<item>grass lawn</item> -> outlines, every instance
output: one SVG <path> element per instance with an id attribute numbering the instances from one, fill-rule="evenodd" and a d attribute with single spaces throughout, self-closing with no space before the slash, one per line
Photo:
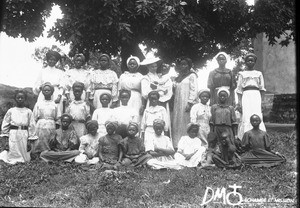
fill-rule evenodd
<path id="1" fill-rule="evenodd" d="M 83 166 L 72 163 L 54 163 L 48 164 L 39 160 L 24 164 L 18 164 L 13 166 L 0 162 L 0 206 L 11 206 L 66 207 L 163 207 L 200 207 L 203 201 L 208 201 L 212 196 L 210 191 L 205 200 L 204 199 L 207 186 L 216 193 L 217 188 L 225 187 L 225 194 L 231 193 L 233 189 L 228 187 L 235 184 L 242 187 L 237 190 L 247 202 L 235 207 L 297 207 L 296 142 L 296 136 L 289 137 L 292 132 L 283 133 L 269 130 L 273 150 L 281 153 L 287 157 L 287 163 L 271 168 L 253 168 L 246 166 L 239 170 L 229 170 L 215 169 L 207 170 L 201 169 L 165 170 L 154 171 L 146 168 L 132 169 L 122 169 L 118 172 L 100 172 L 94 169 L 86 170 Z M 206 207 L 230 207 L 227 202 L 223 203 L 223 198 L 218 198 L 207 203 Z M 270 200 L 274 203 L 249 203 L 255 199 Z M 229 202 L 233 203 L 239 201 L 238 197 L 231 194 Z"/>

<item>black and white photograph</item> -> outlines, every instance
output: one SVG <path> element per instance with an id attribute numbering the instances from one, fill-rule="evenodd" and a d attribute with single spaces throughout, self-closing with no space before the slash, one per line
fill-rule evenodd
<path id="1" fill-rule="evenodd" d="M 245 208 L 283 208 L 298 207 L 297 92 L 297 62 L 296 1 L 292 0 L 6 0 L 1 2 L 0 16 L 0 207 L 125 208 L 224 208 L 228 207 Z"/>

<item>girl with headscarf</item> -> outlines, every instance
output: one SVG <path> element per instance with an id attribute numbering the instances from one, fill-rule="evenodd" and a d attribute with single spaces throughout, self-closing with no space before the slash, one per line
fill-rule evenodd
<path id="1" fill-rule="evenodd" d="M 109 55 L 105 54 L 101 54 L 99 58 L 100 69 L 96 69 L 91 72 L 91 99 L 93 100 L 93 104 L 96 109 L 101 108 L 102 106 L 99 98 L 100 98 L 101 94 L 105 93 L 109 93 L 111 95 L 112 99 L 112 103 L 109 104 L 110 108 L 115 106 L 118 99 L 118 78 L 116 73 L 110 69 L 111 64 L 111 60 Z"/>
<path id="2" fill-rule="evenodd" d="M 106 123 L 105 121 L 105 126 L 107 134 L 99 138 L 99 152 L 98 150 L 101 167 L 101 168 L 108 169 L 117 169 L 121 164 L 122 155 L 123 155 L 121 146 L 120 145 L 122 138 L 120 135 L 116 134 L 116 130 L 118 126 L 118 122 L 114 121 L 107 121 Z"/>
<path id="3" fill-rule="evenodd" d="M 159 94 L 159 101 L 158 105 L 163 107 L 166 109 L 167 115 L 168 123 L 171 123 L 170 115 L 169 102 L 173 93 L 172 90 L 172 82 L 170 78 L 166 76 L 162 77 L 162 75 L 158 73 L 158 64 L 161 60 L 158 58 L 149 58 L 144 60 L 141 64 L 141 65 L 145 65 L 147 67 L 148 71 L 147 75 L 144 76 L 141 82 L 143 100 L 144 102 L 144 108 L 147 108 L 149 105 L 149 100 L 148 96 L 149 92 L 153 91 L 157 91 Z M 169 132 L 167 132 L 170 137 L 171 137 L 171 126 L 169 126 L 168 129 Z"/>
<path id="4" fill-rule="evenodd" d="M 190 114 L 190 122 L 194 123 L 198 123 L 200 126 L 199 133 L 199 137 L 207 148 L 208 144 L 207 137 L 210 131 L 209 120 L 210 122 L 211 113 L 211 109 L 209 105 L 206 103 L 209 101 L 210 97 L 210 90 L 208 89 L 203 89 L 199 91 L 198 96 L 200 100 L 200 103 L 195 104 L 191 109 Z"/>
<path id="5" fill-rule="evenodd" d="M 197 102 L 197 91 L 198 93 L 197 77 L 196 73 L 192 69 L 192 60 L 186 57 L 182 57 L 177 60 L 177 67 L 179 75 L 176 77 L 174 85 L 174 106 L 173 110 L 172 129 L 172 135 L 173 145 L 176 150 L 178 143 L 180 138 L 186 134 L 186 126 L 190 121 L 190 112 L 192 105 Z"/>
<path id="6" fill-rule="evenodd" d="M 238 125 L 236 119 L 235 111 L 233 106 L 226 104 L 229 96 L 230 94 L 229 90 L 225 87 L 220 87 L 217 93 L 219 99 L 218 104 L 214 104 L 211 108 L 211 113 L 212 115 L 210 121 L 210 125 L 211 131 L 215 133 L 217 137 L 218 141 L 218 143 L 219 147 L 221 143 L 222 133 L 227 132 L 229 136 L 227 136 L 231 143 L 231 144 L 235 145 L 237 136 L 237 129 Z"/>
<path id="7" fill-rule="evenodd" d="M 75 67 L 65 72 L 65 95 L 69 103 L 74 100 L 74 96 L 73 94 L 72 87 L 75 82 L 80 82 L 84 84 L 84 88 L 83 93 L 81 97 L 82 100 L 88 102 L 89 100 L 91 90 L 90 75 L 88 71 L 83 67 L 85 63 L 85 56 L 81 53 L 75 55 L 73 59 Z"/>
<path id="8" fill-rule="evenodd" d="M 140 73 L 138 71 L 140 65 L 140 61 L 138 57 L 134 56 L 130 56 L 127 60 L 127 67 L 129 71 L 126 71 L 120 76 L 119 81 L 118 87 L 119 91 L 123 89 L 129 90 L 131 91 L 131 95 L 127 105 L 130 107 L 134 108 L 136 110 L 136 114 L 139 116 L 138 120 L 139 122 L 141 118 L 140 114 L 142 106 L 141 84 L 141 81 L 143 77 L 144 76 Z"/>
<path id="9" fill-rule="evenodd" d="M 227 104 L 234 106 L 235 106 L 235 95 L 234 91 L 236 87 L 235 79 L 232 71 L 226 67 L 227 60 L 229 57 L 226 53 L 222 52 L 219 52 L 215 57 L 215 59 L 218 63 L 219 67 L 210 72 L 209 75 L 208 79 L 207 86 L 210 90 L 211 94 L 210 105 L 216 104 L 218 101 L 217 92 L 220 87 L 225 87 L 229 90 L 230 94 L 229 98 L 228 99 Z"/>
<path id="10" fill-rule="evenodd" d="M 34 119 L 36 123 L 36 135 L 38 138 L 34 143 L 31 153 L 33 157 L 38 156 L 41 152 L 46 150 L 50 150 L 49 141 L 53 140 L 55 136 L 56 132 L 56 128 L 58 128 L 60 122 L 59 120 L 61 115 L 61 111 L 51 98 L 54 91 L 54 87 L 49 83 L 45 83 L 42 87 L 42 94 L 44 95 L 44 99 L 36 103 L 34 107 L 33 112 Z"/>
<path id="11" fill-rule="evenodd" d="M 64 91 L 64 72 L 61 70 L 55 67 L 56 63 L 60 60 L 61 57 L 59 53 L 51 50 L 46 53 L 46 58 L 48 65 L 41 70 L 38 76 L 34 86 L 33 91 L 37 96 L 38 94 L 38 98 L 37 103 L 45 98 L 41 92 L 41 87 L 42 87 L 44 83 L 48 82 L 54 87 L 54 91 L 52 96 L 51 99 L 52 100 L 57 104 L 61 112 L 62 112 L 63 108 L 63 96 L 62 98 Z"/>
<path id="12" fill-rule="evenodd" d="M 261 118 L 263 118 L 261 107 L 261 103 L 264 93 L 266 90 L 264 84 L 264 80 L 263 76 L 261 72 L 254 69 L 255 64 L 257 59 L 256 55 L 252 53 L 248 53 L 245 58 L 246 69 L 239 73 L 237 88 L 238 100 L 238 107 L 242 109 L 242 119 L 239 128 L 238 137 L 240 140 L 243 138 L 243 134 L 247 131 L 251 130 L 252 126 L 250 122 L 250 117 L 254 114 L 258 115 Z M 263 120 L 258 127 L 263 131 L 267 131 L 266 130 Z"/>

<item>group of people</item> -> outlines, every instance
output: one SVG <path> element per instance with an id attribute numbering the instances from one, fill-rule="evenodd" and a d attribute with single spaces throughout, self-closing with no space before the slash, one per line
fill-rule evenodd
<path id="1" fill-rule="evenodd" d="M 209 76 L 207 89 L 198 89 L 197 73 L 193 70 L 191 58 L 183 57 L 176 60 L 176 69 L 178 76 L 173 80 L 169 75 L 169 66 L 162 64 L 160 58 L 149 58 L 140 62 L 139 57 L 131 56 L 127 59 L 127 70 L 119 77 L 110 67 L 111 60 L 109 55 L 103 53 L 99 58 L 99 68 L 89 71 L 84 69 L 85 59 L 84 54 L 76 54 L 73 59 L 75 67 L 65 72 L 55 67 L 56 63 L 60 60 L 60 54 L 54 51 L 50 51 L 46 54 L 47 66 L 42 69 L 33 91 L 39 96 L 33 111 L 25 107 L 27 93 L 23 90 L 17 90 L 15 94 L 16 107 L 9 109 L 2 122 L 2 136 L 8 138 L 9 149 L 0 153 L 0 159 L 11 164 L 18 162 L 28 162 L 33 159 L 40 158 L 45 161 L 55 161 L 59 160 L 97 166 L 98 168 L 116 169 L 120 166 L 148 166 L 154 169 L 168 168 L 173 169 L 180 169 L 184 167 L 202 167 L 215 166 L 223 168 L 238 168 L 243 163 L 255 166 L 272 166 L 277 165 L 285 161 L 284 157 L 278 153 L 271 151 L 269 139 L 262 121 L 261 103 L 263 92 L 265 91 L 262 73 L 253 69 L 257 58 L 252 52 L 245 57 L 246 70 L 240 72 L 236 83 L 232 70 L 226 68 L 227 54 L 222 52 L 216 55 L 219 67 L 211 72 Z M 148 72 L 145 76 L 138 72 L 140 65 L 146 65 Z M 236 118 L 236 113 L 242 114 L 240 121 Z M 235 90 L 238 96 L 238 103 L 235 102 Z"/>

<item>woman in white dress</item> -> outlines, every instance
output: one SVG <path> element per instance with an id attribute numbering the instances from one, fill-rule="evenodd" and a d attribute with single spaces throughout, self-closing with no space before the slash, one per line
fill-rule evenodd
<path id="1" fill-rule="evenodd" d="M 111 62 L 110 57 L 109 55 L 105 54 L 101 54 L 99 58 L 100 68 L 96 69 L 91 72 L 91 97 L 93 100 L 93 104 L 96 109 L 100 108 L 102 107 L 99 97 L 104 93 L 108 93 L 110 94 L 112 98 L 112 103 L 108 106 L 113 107 L 115 106 L 118 99 L 118 78 L 116 73 L 110 69 Z"/>
<path id="2" fill-rule="evenodd" d="M 41 70 L 35 83 L 35 85 L 33 91 L 37 96 L 38 94 L 38 98 L 37 102 L 44 100 L 44 96 L 41 92 L 41 87 L 47 82 L 49 82 L 54 88 L 54 92 L 51 98 L 58 106 L 59 109 L 62 113 L 63 107 L 63 101 L 62 96 L 64 92 L 64 71 L 61 70 L 55 67 L 56 63 L 60 60 L 61 57 L 59 53 L 55 51 L 48 51 L 46 54 L 46 58 L 48 65 Z"/>
<path id="3" fill-rule="evenodd" d="M 136 110 L 136 114 L 139 115 L 138 121 L 140 122 L 141 117 L 142 113 L 142 104 L 141 85 L 141 81 L 143 77 L 143 75 L 137 71 L 140 65 L 140 61 L 138 57 L 134 56 L 130 56 L 127 60 L 127 66 L 129 71 L 126 71 L 120 76 L 118 86 L 119 91 L 123 89 L 131 91 L 131 95 L 129 100 L 127 106 L 130 107 L 134 108 Z"/>
<path id="4" fill-rule="evenodd" d="M 257 59 L 256 55 L 252 53 L 248 53 L 245 58 L 246 70 L 239 73 L 237 88 L 238 100 L 238 105 L 242 110 L 242 119 L 239 127 L 238 134 L 238 138 L 241 140 L 243 137 L 244 133 L 252 129 L 252 126 L 250 122 L 250 117 L 254 114 L 258 115 L 261 118 L 263 118 L 261 107 L 261 104 L 264 93 L 266 90 L 264 84 L 264 80 L 263 76 L 261 72 L 254 69 L 255 64 Z M 266 131 L 265 125 L 262 120 L 259 126 L 260 130 Z"/>
<path id="5" fill-rule="evenodd" d="M 192 60 L 186 57 L 182 57 L 177 60 L 179 75 L 175 78 L 174 89 L 174 104 L 172 122 L 172 135 L 173 145 L 176 150 L 179 140 L 182 136 L 186 135 L 186 127 L 189 122 L 190 124 L 190 112 L 192 105 L 196 103 L 197 101 L 198 86 L 197 85 L 197 77 L 196 73 L 192 69 Z"/>

